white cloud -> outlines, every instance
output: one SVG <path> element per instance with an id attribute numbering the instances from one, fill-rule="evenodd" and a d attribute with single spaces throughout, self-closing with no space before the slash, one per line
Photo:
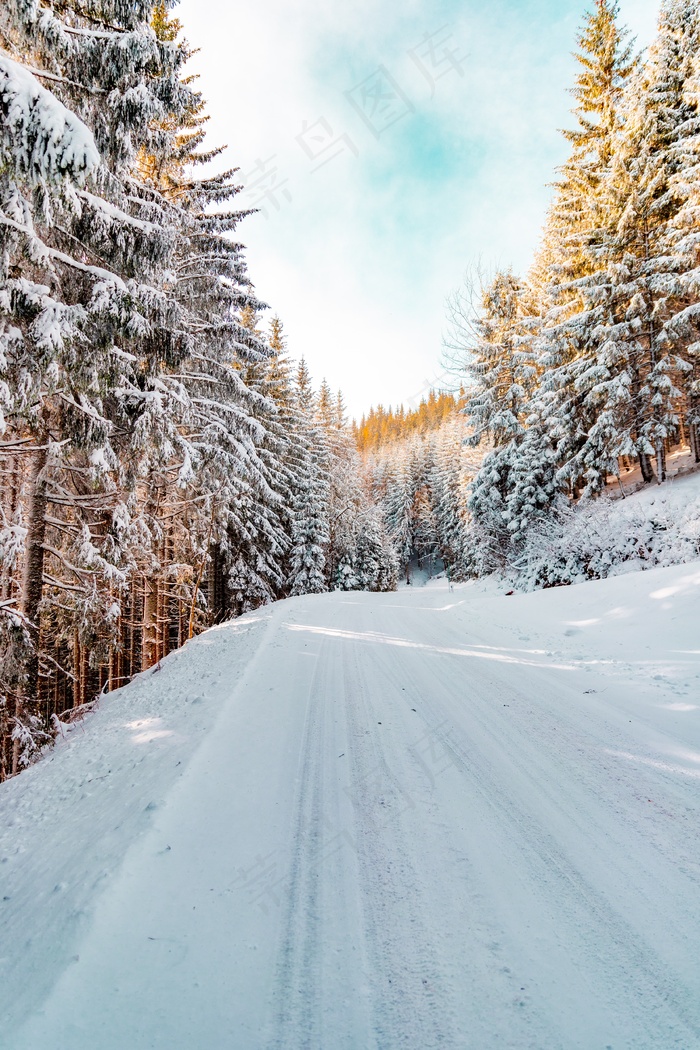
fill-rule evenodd
<path id="1" fill-rule="evenodd" d="M 445 298 L 475 258 L 524 269 L 535 249 L 548 197 L 546 185 L 567 150 L 556 129 L 567 122 L 575 30 L 581 16 L 577 3 L 533 0 L 526 6 L 509 0 L 485 8 L 474 0 L 450 16 L 449 1 L 410 0 L 400 6 L 366 0 L 329 5 L 317 0 L 260 0 L 255 4 L 229 6 L 209 0 L 183 0 L 178 11 L 188 39 L 202 50 L 191 62 L 209 106 L 212 143 L 229 142 L 231 158 L 248 176 L 261 159 L 277 169 L 279 211 L 267 200 L 268 217 L 254 215 L 240 228 L 257 291 L 283 319 L 293 356 L 306 355 L 313 375 L 343 389 L 351 411 L 359 414 L 372 403 L 405 401 L 439 373 Z M 375 140 L 343 94 L 381 64 L 389 69 L 417 109 Z M 454 46 L 469 54 L 462 78 L 452 71 L 435 86 L 435 97 L 406 51 L 446 22 L 451 24 Z M 295 136 L 322 117 L 338 136 L 347 134 L 360 155 L 355 158 L 349 147 L 317 172 Z M 622 14 L 644 43 L 652 37 L 657 0 L 625 0 Z"/>

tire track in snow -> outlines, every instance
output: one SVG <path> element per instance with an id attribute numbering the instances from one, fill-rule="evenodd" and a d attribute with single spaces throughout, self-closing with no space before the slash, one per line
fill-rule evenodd
<path id="1" fill-rule="evenodd" d="M 498 696 L 498 703 L 483 700 L 476 692 L 471 696 L 468 710 L 490 742 L 488 755 L 507 756 L 507 761 L 530 792 L 558 812 L 581 839 L 585 838 L 591 850 L 604 846 L 607 867 L 614 863 L 620 881 L 629 880 L 633 874 L 628 853 L 621 853 L 613 831 L 624 822 L 626 835 L 632 833 L 638 845 L 647 849 L 651 846 L 659 858 L 650 858 L 657 868 L 661 862 L 667 876 L 676 874 L 680 854 L 677 848 L 669 854 L 668 843 L 651 838 L 647 809 L 640 815 L 639 800 L 648 801 L 648 793 L 657 794 L 661 783 L 669 784 L 669 777 L 661 772 L 640 786 L 636 774 L 624 769 L 612 769 L 607 749 L 611 746 L 630 747 L 630 741 L 607 717 L 608 711 L 600 701 L 596 702 L 595 719 L 579 706 L 582 699 L 572 690 L 570 703 L 555 704 L 547 695 L 554 683 L 557 693 L 561 694 L 561 684 L 543 681 L 540 671 L 531 683 L 529 694 L 496 667 L 482 669 L 480 689 L 482 693 L 488 684 L 488 696 Z M 679 794 L 679 782 L 670 781 L 674 799 L 687 802 L 693 797 L 692 789 Z M 436 719 L 452 717 L 458 712 L 453 702 L 448 707 L 438 705 Z M 683 939 L 686 927 L 685 919 L 674 929 L 674 936 Z M 525 725 L 514 717 L 526 706 L 528 710 Z M 624 782 L 628 797 L 621 799 L 619 783 Z M 697 885 L 697 876 L 691 872 L 683 875 Z M 663 921 L 672 926 L 674 914 L 668 913 Z M 657 911 L 659 907 L 658 893 L 651 894 Z M 695 954 L 696 944 L 688 946 L 689 955 Z M 584 811 L 581 805 L 582 795 L 588 803 Z M 695 833 L 693 841 L 697 858 L 697 837 Z M 507 697 L 510 703 L 502 706 L 502 697 Z M 536 701 L 532 697 L 535 689 L 539 689 Z M 663 830 L 668 839 L 668 826 Z"/>
<path id="2" fill-rule="evenodd" d="M 385 906 L 386 920 L 373 922 L 375 970 L 377 1025 L 381 1048 L 443 1046 L 456 1050 L 510 1047 L 519 1050 L 561 1050 L 563 1046 L 547 1015 L 524 999 L 518 990 L 523 981 L 495 954 L 494 943 L 499 933 L 495 917 L 488 910 L 488 900 L 476 881 L 468 879 L 473 866 L 459 843 L 460 819 L 445 825 L 455 812 L 443 811 L 434 797 L 432 775 L 424 763 L 416 760 L 416 751 L 427 743 L 432 728 L 408 702 L 414 677 L 406 665 L 406 654 L 381 645 L 372 645 L 373 659 L 370 665 L 364 641 L 345 655 L 363 685 L 358 694 L 371 699 L 359 705 L 356 730 L 359 735 L 358 753 L 368 749 L 361 767 L 379 773 L 369 783 L 386 794 L 379 827 L 372 818 L 371 798 L 367 798 L 368 822 L 375 834 L 366 852 L 364 869 L 368 912 L 377 901 Z M 405 996 L 392 1004 L 380 1001 L 391 974 L 401 977 L 412 1003 Z M 402 899 L 381 876 L 385 869 L 410 903 L 401 909 Z M 408 1011 L 417 1004 L 431 1015 L 418 1019 Z M 398 855 L 404 862 L 389 869 L 385 861 Z M 376 728 L 378 714 L 385 724 L 380 733 Z M 479 941 L 489 948 L 475 954 Z M 373 701 L 381 695 L 381 711 Z M 440 685 L 431 677 L 431 689 Z"/>
<path id="3" fill-rule="evenodd" d="M 513 840 L 517 838 L 519 852 L 531 875 L 531 883 L 543 901 L 556 900 L 559 911 L 565 914 L 590 955 L 610 978 L 614 977 L 617 988 L 636 986 L 637 1007 L 641 1013 L 649 1015 L 649 1025 L 658 1025 L 660 1013 L 671 1011 L 680 1030 L 666 1032 L 675 1041 L 664 1045 L 686 1048 L 694 1043 L 700 1046 L 700 1024 L 697 1007 L 689 990 L 681 997 L 677 981 L 661 968 L 641 936 L 570 862 L 541 823 L 514 802 L 513 797 L 498 791 L 496 777 L 485 778 L 483 764 L 476 778 L 468 753 L 436 729 L 436 735 L 453 755 L 457 766 L 497 816 L 502 829 L 508 827 Z M 657 1036 L 651 1036 L 647 1046 L 658 1047 Z M 636 1038 L 630 1046 L 640 1050 L 641 1045 Z"/>
<path id="4" fill-rule="evenodd" d="M 646 1019 L 627 1045 L 634 1050 L 662 1045 L 683 1048 L 700 1044 L 700 1007 L 689 988 L 679 992 L 678 981 L 665 970 L 641 936 L 569 860 L 549 831 L 532 812 L 528 812 L 514 794 L 503 790 L 503 782 L 513 785 L 513 778 L 500 776 L 488 755 L 504 755 L 519 777 L 562 810 L 565 800 L 575 813 L 575 799 L 568 800 L 566 776 L 558 783 L 559 793 L 546 792 L 547 771 L 543 766 L 536 780 L 520 755 L 537 761 L 537 750 L 525 740 L 514 741 L 512 725 L 505 726 L 502 709 L 477 697 L 478 686 L 513 690 L 512 682 L 499 681 L 496 674 L 480 667 L 470 682 L 472 694 L 465 709 L 482 739 L 465 741 L 465 729 L 455 721 L 454 699 L 458 682 L 464 688 L 464 675 L 452 670 L 448 676 L 452 691 L 437 673 L 429 696 L 409 684 L 405 695 L 426 712 L 432 732 L 442 748 L 451 753 L 456 767 L 472 795 L 476 794 L 495 817 L 493 825 L 498 835 L 515 848 L 528 874 L 527 884 L 538 898 L 545 913 L 554 901 L 569 930 L 573 929 L 587 956 L 597 964 L 590 969 L 606 974 L 605 984 L 628 995 L 633 988 L 636 1010 Z M 387 650 L 376 653 L 380 664 L 392 666 Z M 442 656 L 442 665 L 456 667 L 455 661 Z M 610 1015 L 615 1013 L 615 1001 L 610 999 Z M 422 628 L 421 641 L 428 641 Z M 525 744 L 521 752 L 516 744 Z"/>
<path id="5" fill-rule="evenodd" d="M 443 1008 L 447 997 L 442 987 L 439 952 L 415 905 L 420 896 L 420 881 L 405 843 L 401 841 L 400 825 L 392 811 L 404 803 L 401 784 L 389 767 L 368 699 L 370 695 L 366 659 L 360 659 L 357 642 L 344 642 L 342 652 L 347 693 L 345 697 L 353 772 L 352 787 L 358 830 L 357 844 L 365 920 L 365 934 L 372 971 L 371 975 L 374 1036 L 380 1050 L 408 1047 L 429 1050 L 443 1046 L 456 1046 L 450 1018 Z M 373 666 L 373 688 L 381 682 Z M 382 792 L 378 798 L 373 792 L 378 789 Z"/>
<path id="6" fill-rule="evenodd" d="M 322 640 L 308 688 L 307 712 L 301 750 L 289 877 L 273 1001 L 275 1005 L 275 1034 L 269 1050 L 339 1050 L 374 1049 L 370 1035 L 366 990 L 366 965 L 356 866 L 354 829 L 348 788 L 337 768 L 339 749 L 348 750 L 344 718 L 338 726 L 336 717 L 342 710 L 342 683 L 338 685 L 337 645 Z"/>
<path id="7" fill-rule="evenodd" d="M 317 968 L 319 945 L 319 881 L 313 877 L 321 833 L 322 803 L 322 758 L 324 706 L 322 693 L 318 687 L 320 657 L 316 657 L 308 690 L 307 710 L 300 757 L 300 763 L 288 887 L 285 895 L 286 907 L 273 996 L 275 1012 L 275 1033 L 269 1050 L 284 1050 L 292 1045 L 307 1050 L 320 1046 L 316 1010 L 318 994 Z"/>

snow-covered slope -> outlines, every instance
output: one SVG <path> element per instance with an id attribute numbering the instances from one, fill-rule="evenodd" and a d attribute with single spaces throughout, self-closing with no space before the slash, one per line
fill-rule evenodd
<path id="1" fill-rule="evenodd" d="M 692 473 L 686 473 L 671 477 L 661 485 L 654 483 L 645 486 L 627 497 L 628 504 L 642 505 L 648 507 L 662 507 L 675 510 L 682 513 L 687 507 L 700 499 L 700 472 L 696 471 Z M 689 464 L 686 470 L 691 470 Z"/>
<path id="2" fill-rule="evenodd" d="M 507 596 L 487 585 L 408 587 L 395 595 L 340 594 L 292 599 L 208 633 L 111 698 L 38 766 L 0 788 L 0 1027 L 7 1050 L 191 1050 L 455 1048 L 544 1050 L 700 1047 L 700 650 L 697 639 L 700 563 L 531 594 Z"/>
<path id="3" fill-rule="evenodd" d="M 636 570 L 695 562 L 700 556 L 700 472 L 692 475 L 674 478 L 660 486 L 652 484 L 622 500 L 599 499 L 559 508 L 555 514 L 537 523 L 529 532 L 523 547 L 511 563 L 510 574 L 516 587 L 525 590 L 602 578 Z"/>

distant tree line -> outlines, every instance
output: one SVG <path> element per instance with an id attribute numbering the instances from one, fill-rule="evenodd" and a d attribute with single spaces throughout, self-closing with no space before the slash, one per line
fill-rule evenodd
<path id="1" fill-rule="evenodd" d="M 430 390 L 427 397 L 422 398 L 417 408 L 406 409 L 402 404 L 396 409 L 386 409 L 381 405 L 371 409 L 358 423 L 354 422 L 353 426 L 358 446 L 361 452 L 371 451 L 393 443 L 402 441 L 414 434 L 426 434 L 440 427 L 441 424 L 454 415 L 462 397 L 462 391 L 458 396 L 450 392 Z"/>

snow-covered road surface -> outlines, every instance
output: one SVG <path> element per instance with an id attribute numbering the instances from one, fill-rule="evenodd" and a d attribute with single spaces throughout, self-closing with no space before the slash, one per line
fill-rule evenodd
<path id="1" fill-rule="evenodd" d="M 555 592 L 509 597 L 478 587 L 405 589 L 394 595 L 339 594 L 291 600 L 207 634 L 114 698 L 37 767 L 0 789 L 0 841 L 0 895 L 5 935 L 0 950 L 0 1043 L 8 1050 L 429 1050 L 433 1049 L 691 1050 L 700 1047 L 700 655 L 697 634 L 700 565 L 653 571 Z"/>

